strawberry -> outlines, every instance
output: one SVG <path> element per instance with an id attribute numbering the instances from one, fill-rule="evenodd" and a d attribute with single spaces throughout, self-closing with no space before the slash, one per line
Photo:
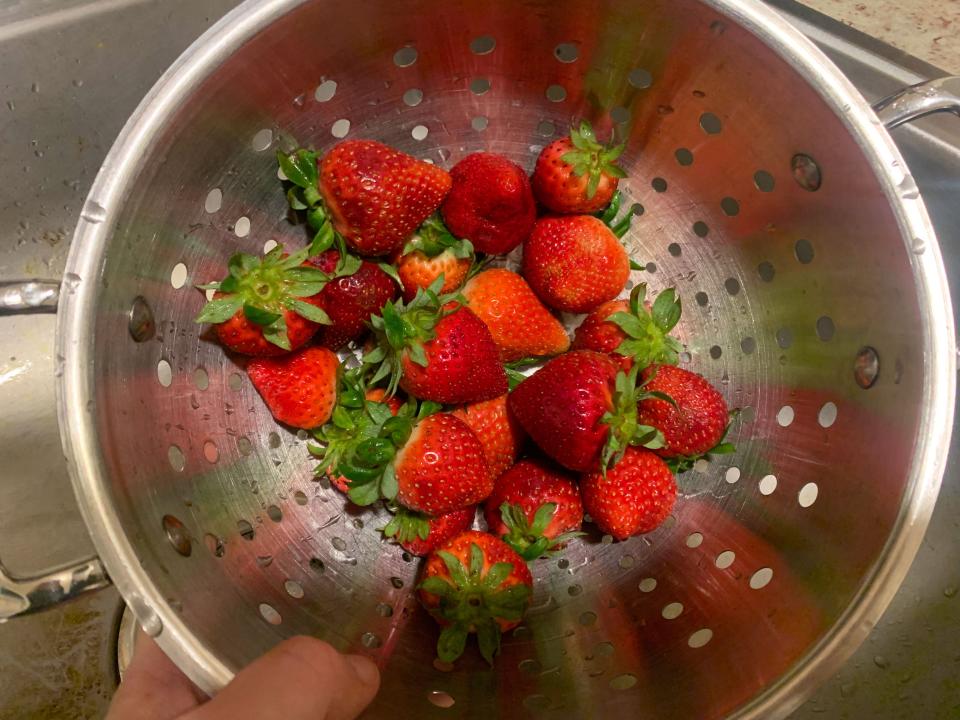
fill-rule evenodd
<path id="1" fill-rule="evenodd" d="M 359 266 L 353 273 L 341 276 L 331 281 L 324 287 L 319 296 L 323 306 L 331 320 L 331 324 L 324 326 L 317 335 L 316 342 L 335 351 L 350 342 L 362 338 L 368 330 L 367 324 L 371 315 L 378 314 L 385 303 L 395 298 L 397 293 L 396 284 L 387 273 L 376 264 L 368 261 L 353 262 Z M 308 263 L 329 274 L 334 274 L 340 262 L 341 254 L 337 249 L 329 249 L 314 257 L 308 259 Z"/>
<path id="2" fill-rule="evenodd" d="M 387 302 L 380 316 L 371 319 L 378 346 L 364 355 L 364 364 L 378 367 L 371 382 L 389 378 L 388 392 L 392 393 L 398 385 L 414 397 L 446 404 L 459 404 L 491 399 L 507 392 L 507 377 L 499 358 L 497 348 L 485 324 L 469 309 L 460 305 L 454 296 L 438 294 L 443 278 L 438 278 L 429 289 L 420 291 L 410 304 Z"/>
<path id="3" fill-rule="evenodd" d="M 619 179 L 627 176 L 624 170 L 615 164 L 625 148 L 624 144 L 609 148 L 598 142 L 589 123 L 583 120 L 578 129 L 574 127 L 568 137 L 554 141 L 542 150 L 537 161 L 532 180 L 532 187 L 538 201 L 550 211 L 563 214 L 589 214 L 598 212 L 608 205 L 617 189 Z"/>
<path id="4" fill-rule="evenodd" d="M 472 311 L 487 325 L 496 344 L 503 362 L 510 362 L 529 357 L 550 356 L 566 352 L 570 345 L 570 340 L 563 326 L 540 301 L 520 275 L 501 268 L 492 268 L 479 273 L 468 282 L 462 293 Z"/>
<path id="5" fill-rule="evenodd" d="M 301 149 L 290 155 L 277 154 L 281 169 L 294 186 L 287 195 L 293 209 L 307 211 L 307 220 L 319 232 L 327 220 L 356 252 L 365 256 L 386 255 L 398 249 L 425 219 L 436 211 L 451 187 L 452 180 L 445 170 L 374 141 L 348 140 L 334 146 L 317 164 L 317 154 Z"/>
<path id="6" fill-rule="evenodd" d="M 439 515 L 483 501 L 492 492 L 493 482 L 481 443 L 467 425 L 461 420 L 448 413 L 439 413 L 420 420 L 413 429 L 405 443 L 397 450 L 394 466 L 398 491 L 395 497 L 397 502 L 407 508 L 431 515 Z"/>
<path id="7" fill-rule="evenodd" d="M 452 414 L 464 421 L 474 432 L 482 444 L 492 477 L 496 478 L 513 464 L 526 436 L 525 432 L 509 410 L 506 394 L 493 399 L 470 404 L 453 410 Z"/>
<path id="8" fill-rule="evenodd" d="M 481 152 L 469 155 L 456 164 L 451 171 L 452 187 L 441 208 L 445 222 L 456 236 L 470 239 L 477 251 L 489 254 L 505 254 L 517 247 L 529 234 L 536 218 L 536 206 L 529 179 L 521 167 L 502 156 L 490 153 Z"/>
<path id="9" fill-rule="evenodd" d="M 332 276 L 316 268 L 302 266 L 311 252 L 307 248 L 291 255 L 285 255 L 282 246 L 278 245 L 261 259 L 242 253 L 235 254 L 229 261 L 229 274 L 221 281 L 199 286 L 202 290 L 215 289 L 214 299 L 207 303 L 194 320 L 199 323 L 213 323 L 220 342 L 231 351 L 254 356 L 277 356 L 299 348 L 309 341 L 322 324 L 330 324 L 330 318 L 324 310 L 319 295 Z"/>
<path id="10" fill-rule="evenodd" d="M 336 355 L 326 348 L 309 347 L 281 357 L 264 357 L 252 359 L 247 366 L 247 374 L 275 418 L 280 422 L 297 428 L 310 429 L 324 424 L 331 417 L 337 397 L 337 377 L 339 361 Z"/>
<path id="11" fill-rule="evenodd" d="M 654 429 L 638 423 L 636 401 L 646 395 L 635 385 L 639 368 L 635 366 L 629 375 L 618 371 L 618 366 L 609 356 L 591 351 L 574 351 L 553 359 L 517 386 L 509 395 L 508 406 L 530 436 L 545 453 L 568 469 L 584 472 L 605 468 L 621 456 L 629 444 L 660 447 L 662 440 Z"/>
<path id="12" fill-rule="evenodd" d="M 433 403 L 422 403 L 418 410 L 413 402 L 404 403 L 395 415 L 386 403 L 366 401 L 358 392 L 363 383 L 356 383 L 354 388 L 343 393 L 343 400 L 334 411 L 332 420 L 314 434 L 321 446 L 310 446 L 310 452 L 320 458 L 318 473 L 334 477 L 343 475 L 349 498 L 358 505 L 367 506 L 382 498 L 411 510 L 431 516 L 437 516 L 480 502 L 490 494 L 493 484 L 482 445 L 470 428 L 459 419 L 447 413 L 430 414 L 439 408 Z"/>
<path id="13" fill-rule="evenodd" d="M 668 365 L 657 365 L 644 371 L 648 389 L 667 397 L 647 397 L 638 404 L 638 420 L 655 427 L 663 433 L 665 445 L 656 452 L 663 457 L 671 459 L 678 471 L 686 470 L 698 458 L 710 453 L 733 453 L 733 446 L 723 441 L 729 422 L 728 408 L 722 395 L 702 376 L 684 369 Z"/>
<path id="14" fill-rule="evenodd" d="M 583 519 L 583 508 L 578 488 L 573 479 L 549 463 L 541 460 L 527 459 L 517 463 L 496 480 L 493 492 L 484 503 L 484 513 L 490 532 L 500 537 L 526 560 L 533 560 L 554 549 L 560 548 L 568 540 L 578 535 Z"/>
<path id="15" fill-rule="evenodd" d="M 659 456 L 648 450 L 632 447 L 627 449 L 621 460 L 605 473 L 595 472 L 581 476 L 580 485 L 585 509 L 602 532 L 611 535 L 618 540 L 624 540 L 633 535 L 652 531 L 664 521 L 674 506 L 677 490 L 676 481 L 670 469 Z"/>
<path id="16" fill-rule="evenodd" d="M 394 257 L 397 273 L 402 283 L 404 301 L 411 302 L 420 288 L 427 288 L 442 275 L 444 280 L 440 290 L 441 294 L 452 292 L 461 286 L 468 275 L 474 260 L 473 247 L 469 240 L 457 240 L 437 217 L 430 217 Z"/>
<path id="17" fill-rule="evenodd" d="M 619 294 L 627 281 L 630 271 L 630 261 L 624 248 L 609 227 L 596 217 L 585 215 L 547 217 L 539 219 L 524 246 L 522 273 L 533 290 L 545 304 L 556 310 L 578 313 L 590 312 Z"/>
<path id="18" fill-rule="evenodd" d="M 469 506 L 434 517 L 413 512 L 401 507 L 397 509 L 392 519 L 383 530 L 384 536 L 395 538 L 404 549 L 412 555 L 425 556 L 455 536 L 469 529 L 473 522 L 476 512 L 476 506 Z"/>
<path id="19" fill-rule="evenodd" d="M 531 601 L 533 577 L 523 559 L 501 540 L 483 532 L 469 531 L 457 536 L 429 555 L 424 564 L 418 589 L 421 602 L 443 628 L 437 643 L 437 656 L 443 662 L 453 662 L 463 654 L 469 633 L 476 633 L 481 654 L 491 664 L 499 651 L 501 633 L 517 627 Z"/>
<path id="20" fill-rule="evenodd" d="M 679 320 L 681 313 L 681 304 L 672 288 L 660 293 L 649 310 L 644 303 L 646 284 L 639 284 L 632 291 L 629 302 L 616 300 L 605 303 L 588 315 L 576 331 L 573 345 L 574 349 L 587 349 L 611 354 L 624 370 L 629 370 L 635 361 L 643 368 L 657 362 L 673 364 L 678 363 L 678 354 L 682 347 L 679 342 L 668 334 Z"/>

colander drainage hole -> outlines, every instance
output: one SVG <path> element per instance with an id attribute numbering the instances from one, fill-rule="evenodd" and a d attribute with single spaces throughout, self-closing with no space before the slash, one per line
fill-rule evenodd
<path id="1" fill-rule="evenodd" d="M 157 378 L 162 387 L 169 387 L 172 383 L 172 368 L 169 362 L 164 359 L 158 360 L 157 369 Z"/>
<path id="2" fill-rule="evenodd" d="M 534 694 L 524 698 L 523 703 L 524 707 L 531 711 L 541 711 L 546 710 L 550 707 L 551 703 L 550 699 L 547 696 L 539 694 Z"/>
<path id="3" fill-rule="evenodd" d="M 750 577 L 749 586 L 755 590 L 761 589 L 769 584 L 774 574 L 772 569 L 767 567 L 758 570 Z"/>
<path id="4" fill-rule="evenodd" d="M 680 245 L 676 243 L 672 243 L 668 245 L 668 252 L 674 257 L 679 257 L 682 253 L 682 249 Z"/>
<path id="5" fill-rule="evenodd" d="M 554 50 L 554 55 L 559 62 L 568 63 L 575 62 L 578 58 L 579 54 L 578 49 L 575 44 L 569 42 L 565 42 L 557 45 Z"/>
<path id="6" fill-rule="evenodd" d="M 496 43 L 495 39 L 489 35 L 484 35 L 473 39 L 470 43 L 470 49 L 473 54 L 480 55 L 485 55 L 491 53 L 495 49 Z"/>
<path id="7" fill-rule="evenodd" d="M 653 591 L 657 586 L 657 580 L 651 577 L 649 577 L 641 580 L 638 586 L 639 590 L 644 593 L 649 593 Z"/>
<path id="8" fill-rule="evenodd" d="M 675 619 L 681 615 L 684 608 L 682 604 L 678 602 L 673 602 L 668 604 L 662 609 L 661 614 L 664 619 L 671 620 Z"/>
<path id="9" fill-rule="evenodd" d="M 338 139 L 344 138 L 349 132 L 351 124 L 349 119 L 341 118 L 336 120 L 331 127 L 331 135 Z"/>
<path id="10" fill-rule="evenodd" d="M 758 485 L 759 490 L 762 495 L 767 496 L 772 494 L 776 490 L 778 482 L 776 476 L 769 474 L 761 479 Z"/>
<path id="11" fill-rule="evenodd" d="M 641 68 L 634 68 L 628 75 L 628 81 L 630 85 L 637 89 L 645 89 L 650 87 L 653 83 L 653 79 L 651 73 L 645 69 Z"/>
<path id="12" fill-rule="evenodd" d="M 702 113 L 699 119 L 699 123 L 702 130 L 706 133 L 712 135 L 721 133 L 722 128 L 722 124 L 719 118 L 714 114 L 710 112 Z"/>
<path id="13" fill-rule="evenodd" d="M 204 391 L 208 389 L 209 385 L 209 377 L 207 371 L 201 367 L 195 370 L 193 374 L 193 380 L 195 387 L 199 390 Z"/>
<path id="14" fill-rule="evenodd" d="M 740 479 L 741 475 L 741 470 L 737 467 L 729 467 L 725 473 L 725 479 L 727 483 L 732 484 L 736 483 Z"/>
<path id="15" fill-rule="evenodd" d="M 264 620 L 273 625 L 280 625 L 282 621 L 282 617 L 278 611 L 270 605 L 266 603 L 259 603 L 259 611 Z"/>
<path id="16" fill-rule="evenodd" d="M 814 248 L 808 240 L 804 239 L 798 239 L 794 246 L 794 253 L 797 261 L 803 264 L 808 264 L 812 262 L 815 256 Z"/>
<path id="17" fill-rule="evenodd" d="M 676 150 L 674 154 L 679 165 L 686 167 L 692 165 L 694 161 L 693 153 L 687 148 L 681 147 Z"/>
<path id="18" fill-rule="evenodd" d="M 168 541 L 177 553 L 185 557 L 189 557 L 192 552 L 192 544 L 190 533 L 180 520 L 174 516 L 169 514 L 162 517 L 162 525 Z"/>
<path id="19" fill-rule="evenodd" d="M 187 266 L 181 262 L 175 265 L 171 272 L 170 280 L 172 288 L 177 289 L 182 288 L 186 283 L 188 275 L 188 271 Z"/>
<path id="20" fill-rule="evenodd" d="M 376 649 L 382 646 L 382 641 L 380 637 L 374 633 L 368 632 L 361 635 L 361 644 L 368 649 Z"/>
<path id="21" fill-rule="evenodd" d="M 264 243 L 263 249 L 263 253 L 266 254 L 275 248 L 278 244 L 276 240 L 270 239 Z"/>
<path id="22" fill-rule="evenodd" d="M 713 631 L 707 627 L 693 632 L 688 639 L 688 646 L 692 648 L 697 649 L 702 647 L 709 643 L 713 636 Z"/>
<path id="23" fill-rule="evenodd" d="M 418 57 L 418 52 L 414 47 L 408 46 L 399 49 L 394 55 L 393 60 L 395 65 L 399 67 L 408 67 L 414 64 Z"/>
<path id="24" fill-rule="evenodd" d="M 425 140 L 429 133 L 429 129 L 423 124 L 415 126 L 410 133 L 414 140 L 419 141 Z"/>
<path id="25" fill-rule="evenodd" d="M 816 332 L 819 339 L 824 342 L 829 342 L 833 337 L 835 333 L 835 326 L 833 320 L 828 316 L 821 316 L 816 322 Z"/>
<path id="26" fill-rule="evenodd" d="M 403 99 L 404 104 L 410 107 L 414 107 L 420 104 L 423 98 L 423 91 L 418 88 L 411 88 L 404 92 Z"/>
<path id="27" fill-rule="evenodd" d="M 579 624 L 582 626 L 590 626 L 596 623 L 598 617 L 596 613 L 589 611 L 584 611 L 579 617 Z"/>
<path id="28" fill-rule="evenodd" d="M 818 422 L 821 427 L 828 428 L 832 426 L 836 421 L 838 412 L 837 407 L 833 402 L 827 402 L 820 408 L 818 415 Z"/>
<path id="29" fill-rule="evenodd" d="M 268 435 L 268 447 L 272 449 L 276 449 L 280 447 L 281 443 L 281 439 L 278 433 L 272 431 Z"/>
<path id="30" fill-rule="evenodd" d="M 629 122 L 631 116 L 630 111 L 626 108 L 621 106 L 617 106 L 611 109 L 610 115 L 612 122 L 619 124 L 624 124 Z"/>
<path id="31" fill-rule="evenodd" d="M 787 405 L 781 407 L 776 416 L 778 424 L 782 427 L 787 427 L 791 425 L 795 418 L 795 411 L 791 406 Z"/>
<path id="32" fill-rule="evenodd" d="M 217 558 L 222 558 L 225 553 L 225 543 L 221 538 L 211 533 L 205 533 L 204 540 L 207 548 L 212 555 Z"/>
<path id="33" fill-rule="evenodd" d="M 240 519 L 237 523 L 238 532 L 245 540 L 250 541 L 254 540 L 255 533 L 254 529 L 250 522 L 244 519 Z"/>
<path id="34" fill-rule="evenodd" d="M 686 546 L 689 548 L 697 548 L 702 544 L 704 537 L 701 533 L 695 532 L 686 537 Z"/>
<path id="35" fill-rule="evenodd" d="M 205 212 L 209 214 L 213 214 L 219 211 L 222 206 L 223 194 L 221 188 L 213 188 L 208 193 L 205 199 L 204 206 Z"/>
<path id="36" fill-rule="evenodd" d="M 656 192 L 661 193 L 666 192 L 668 187 L 667 181 L 661 177 L 654 177 L 651 182 L 651 186 Z"/>
<path id="37" fill-rule="evenodd" d="M 774 279 L 775 273 L 775 267 L 768 261 L 764 261 L 758 264 L 757 271 L 758 275 L 763 282 L 770 282 Z"/>
<path id="38" fill-rule="evenodd" d="M 567 96 L 567 91 L 563 86 L 554 84 L 547 87 L 545 94 L 546 98 L 551 102 L 561 102 L 565 100 Z"/>
<path id="39" fill-rule="evenodd" d="M 302 506 L 307 505 L 308 501 L 308 496 L 302 490 L 297 490 L 294 494 L 294 499 L 297 504 Z"/>
<path id="40" fill-rule="evenodd" d="M 316 102 L 328 102 L 333 98 L 337 90 L 338 85 L 336 81 L 331 79 L 329 79 L 322 82 L 316 89 L 314 95 Z"/>
<path id="41" fill-rule="evenodd" d="M 290 597 L 297 599 L 302 599 L 304 596 L 304 591 L 300 583 L 292 579 L 287 579 L 284 584 L 284 589 Z"/>
<path id="42" fill-rule="evenodd" d="M 709 233 L 709 227 L 705 222 L 701 221 L 697 221 L 692 225 L 692 229 L 695 235 L 702 238 L 707 236 Z"/>
<path id="43" fill-rule="evenodd" d="M 725 215 L 732 217 L 738 215 L 740 211 L 740 204 L 735 198 L 729 197 L 725 197 L 721 200 L 720 205 L 721 209 Z"/>
<path id="44" fill-rule="evenodd" d="M 753 337 L 747 336 L 749 337 L 744 337 L 741 341 L 741 350 L 745 355 L 749 355 L 754 353 L 756 349 L 756 342 Z"/>
<path id="45" fill-rule="evenodd" d="M 783 349 L 787 349 L 793 344 L 793 331 L 789 328 L 781 328 L 776 331 L 776 338 L 778 346 Z"/>
<path id="46" fill-rule="evenodd" d="M 453 697 L 447 693 L 442 691 L 431 691 L 427 693 L 427 698 L 430 703 L 440 708 L 450 708 L 456 703 Z"/>
<path id="47" fill-rule="evenodd" d="M 715 566 L 719 569 L 725 569 L 730 567 L 735 560 L 736 556 L 734 552 L 730 550 L 726 550 L 717 555 L 715 562 Z"/>
<path id="48" fill-rule="evenodd" d="M 233 391 L 239 391 L 242 387 L 242 378 L 239 373 L 233 373 L 229 374 L 228 381 L 228 387 Z"/>
<path id="49" fill-rule="evenodd" d="M 483 116 L 477 116 L 471 119 L 471 125 L 472 129 L 478 132 L 485 130 L 487 127 L 489 122 L 487 117 Z"/>
<path id="50" fill-rule="evenodd" d="M 270 505 L 267 509 L 267 514 L 270 519 L 274 522 L 280 522 L 282 519 L 282 511 L 278 506 L 274 505 Z"/>
<path id="51" fill-rule="evenodd" d="M 203 446 L 203 451 L 204 457 L 209 463 L 214 464 L 218 462 L 219 458 L 219 450 L 216 444 L 211 440 L 206 440 Z"/>
<path id="52" fill-rule="evenodd" d="M 185 467 L 185 457 L 181 449 L 175 445 L 171 445 L 168 449 L 168 461 L 175 472 L 182 472 Z"/>
<path id="53" fill-rule="evenodd" d="M 309 562 L 310 568 L 315 572 L 322 575 L 325 571 L 325 564 L 321 559 L 316 557 L 312 557 Z"/>
<path id="54" fill-rule="evenodd" d="M 801 507 L 806 508 L 810 507 L 816 502 L 818 495 L 818 487 L 816 483 L 811 482 L 804 485 L 798 493 L 798 502 Z"/>
<path id="55" fill-rule="evenodd" d="M 542 669 L 541 663 L 535 659 L 524 659 L 518 663 L 518 669 L 531 675 L 539 673 Z"/>
<path id="56" fill-rule="evenodd" d="M 695 295 L 695 300 L 697 304 L 702 307 L 707 306 L 709 302 L 709 298 L 706 292 L 698 291 Z"/>
<path id="57" fill-rule="evenodd" d="M 378 614 L 382 617 L 388 618 L 393 615 L 393 607 L 385 603 L 381 603 L 376 606 L 376 610 Z"/>
<path id="58" fill-rule="evenodd" d="M 237 437 L 237 447 L 240 454 L 244 456 L 248 456 L 252 453 L 253 447 L 251 442 L 248 438 L 244 436 Z"/>
<path id="59" fill-rule="evenodd" d="M 252 140 L 252 146 L 255 152 L 260 152 L 267 150 L 271 145 L 274 137 L 272 129 L 268 128 L 265 128 L 258 131 L 254 136 Z"/>
<path id="60" fill-rule="evenodd" d="M 722 347 L 714 345 L 709 350 L 709 354 L 712 359 L 719 359 L 722 355 Z"/>
<path id="61" fill-rule="evenodd" d="M 755 172 L 753 177 L 756 188 L 761 192 L 767 193 L 773 191 L 775 186 L 775 181 L 773 176 L 768 172 L 764 170 L 759 170 Z"/>
<path id="62" fill-rule="evenodd" d="M 491 87 L 491 83 L 489 79 L 481 77 L 477 77 L 472 79 L 469 86 L 471 92 L 476 95 L 482 95 L 489 91 Z"/>
<path id="63" fill-rule="evenodd" d="M 547 137 L 552 137 L 556 132 L 556 126 L 551 120 L 541 120 L 537 126 L 537 132 L 540 136 Z"/>
<path id="64" fill-rule="evenodd" d="M 627 673 L 616 676 L 609 681 L 609 688 L 616 690 L 627 690 L 635 686 L 638 682 L 636 677 L 632 674 Z"/>

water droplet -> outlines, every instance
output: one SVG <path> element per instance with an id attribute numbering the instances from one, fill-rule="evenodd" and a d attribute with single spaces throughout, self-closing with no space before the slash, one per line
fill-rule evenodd
<path id="1" fill-rule="evenodd" d="M 57 354 L 55 358 L 55 377 L 62 377 L 64 369 L 65 359 L 61 354 Z"/>
<path id="2" fill-rule="evenodd" d="M 878 668 L 885 669 L 890 666 L 889 660 L 887 660 L 884 656 L 880 655 L 876 655 L 873 659 L 874 663 Z"/>
<path id="3" fill-rule="evenodd" d="M 38 93 L 40 92 L 40 88 L 39 83 L 35 82 L 31 84 L 31 91 L 34 93 Z"/>
<path id="4" fill-rule="evenodd" d="M 94 200 L 88 200 L 85 204 L 82 212 L 81 213 L 81 217 L 91 223 L 98 223 L 103 222 L 106 218 L 106 209 Z"/>
<path id="5" fill-rule="evenodd" d="M 72 294 L 77 288 L 82 280 L 80 276 L 75 273 L 69 272 L 64 275 L 63 281 L 63 285 L 67 291 L 67 292 Z"/>
<path id="6" fill-rule="evenodd" d="M 851 697 L 854 694 L 856 686 L 852 683 L 845 683 L 841 685 L 840 690 L 841 696 L 845 698 Z"/>
<path id="7" fill-rule="evenodd" d="M 943 590 L 943 595 L 948 598 L 952 598 L 956 596 L 958 591 L 957 587 L 952 585 L 947 587 Z"/>
<path id="8" fill-rule="evenodd" d="M 73 85 L 78 88 L 82 88 L 85 82 L 81 79 L 74 79 L 72 82 Z"/>
<path id="9" fill-rule="evenodd" d="M 159 636 L 163 628 L 163 623 L 159 616 L 151 610 L 149 614 L 142 618 L 140 623 L 142 628 L 147 635 L 151 637 L 155 637 Z"/>
<path id="10" fill-rule="evenodd" d="M 12 111 L 15 110 L 15 105 L 14 101 L 10 100 L 8 100 L 6 104 L 7 104 L 8 109 Z"/>
<path id="11" fill-rule="evenodd" d="M 296 107 L 300 108 L 304 106 L 306 97 L 304 93 L 294 98 L 293 103 Z"/>
<path id="12" fill-rule="evenodd" d="M 272 555 L 264 555 L 262 556 L 257 556 L 256 561 L 258 566 L 262 568 L 267 567 L 272 564 L 273 560 Z"/>
<path id="13" fill-rule="evenodd" d="M 926 242 L 921 238 L 914 238 L 911 244 L 911 250 L 914 254 L 919 255 L 923 254 L 926 249 Z"/>
<path id="14" fill-rule="evenodd" d="M 37 148 L 34 152 L 34 155 L 38 158 L 43 158 L 45 153 L 41 150 Z"/>

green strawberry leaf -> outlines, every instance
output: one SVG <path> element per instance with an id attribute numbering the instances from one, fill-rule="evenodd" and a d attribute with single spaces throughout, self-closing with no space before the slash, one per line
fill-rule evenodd
<path id="1" fill-rule="evenodd" d="M 456 586 L 462 588 L 469 585 L 469 581 L 466 569 L 457 557 L 446 551 L 441 550 L 436 553 L 444 563 L 451 578 Z"/>
<path id="2" fill-rule="evenodd" d="M 331 325 L 332 321 L 329 316 L 322 308 L 295 298 L 291 298 L 285 303 L 287 307 L 298 315 L 313 322 L 324 325 Z"/>
<path id="3" fill-rule="evenodd" d="M 274 322 L 263 327 L 262 332 L 265 339 L 275 345 L 287 351 L 291 350 L 291 345 L 288 338 L 286 320 L 281 314 Z M 244 307 L 245 313 L 248 305 Z"/>
<path id="4" fill-rule="evenodd" d="M 221 323 L 231 318 L 243 305 L 242 297 L 234 296 L 227 297 L 219 298 L 208 302 L 194 320 L 196 323 Z"/>
<path id="5" fill-rule="evenodd" d="M 468 632 L 466 628 L 459 624 L 454 624 L 446 627 L 442 630 L 437 643 L 437 653 L 438 657 L 441 661 L 450 663 L 459 658 L 463 653 L 465 649 Z"/>
<path id="6" fill-rule="evenodd" d="M 482 656 L 491 666 L 494 664 L 494 659 L 500 650 L 500 640 L 501 634 L 498 625 L 492 619 L 478 625 L 476 629 L 479 648 Z"/>
<path id="7" fill-rule="evenodd" d="M 317 158 L 316 154 L 306 150 L 301 149 L 289 155 L 277 151 L 277 157 L 278 165 L 283 173 L 290 182 L 301 188 L 315 187 L 318 179 Z"/>
<path id="8" fill-rule="evenodd" d="M 513 571 L 514 567 L 512 563 L 508 562 L 498 562 L 491 566 L 486 575 L 483 582 L 484 586 L 491 590 L 496 590 L 509 576 Z"/>
<path id="9" fill-rule="evenodd" d="M 437 576 L 433 576 L 425 579 L 418 585 L 418 589 L 442 597 L 449 597 L 455 590 L 454 586 L 445 580 Z"/>
<path id="10" fill-rule="evenodd" d="M 248 303 L 243 304 L 243 311 L 246 318 L 253 323 L 265 328 L 282 319 L 282 314 L 269 311 Z M 284 335 L 286 330 L 284 326 Z"/>
<path id="11" fill-rule="evenodd" d="M 392 463 L 386 466 L 381 480 L 380 491 L 383 497 L 389 500 L 395 499 L 399 491 L 399 487 L 394 466 Z"/>

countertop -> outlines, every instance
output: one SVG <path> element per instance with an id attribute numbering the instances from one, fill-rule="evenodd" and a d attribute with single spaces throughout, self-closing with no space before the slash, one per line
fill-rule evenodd
<path id="1" fill-rule="evenodd" d="M 927 62 L 952 73 L 960 73 L 960 0 L 803 0 L 803 4 L 827 15 Z"/>

